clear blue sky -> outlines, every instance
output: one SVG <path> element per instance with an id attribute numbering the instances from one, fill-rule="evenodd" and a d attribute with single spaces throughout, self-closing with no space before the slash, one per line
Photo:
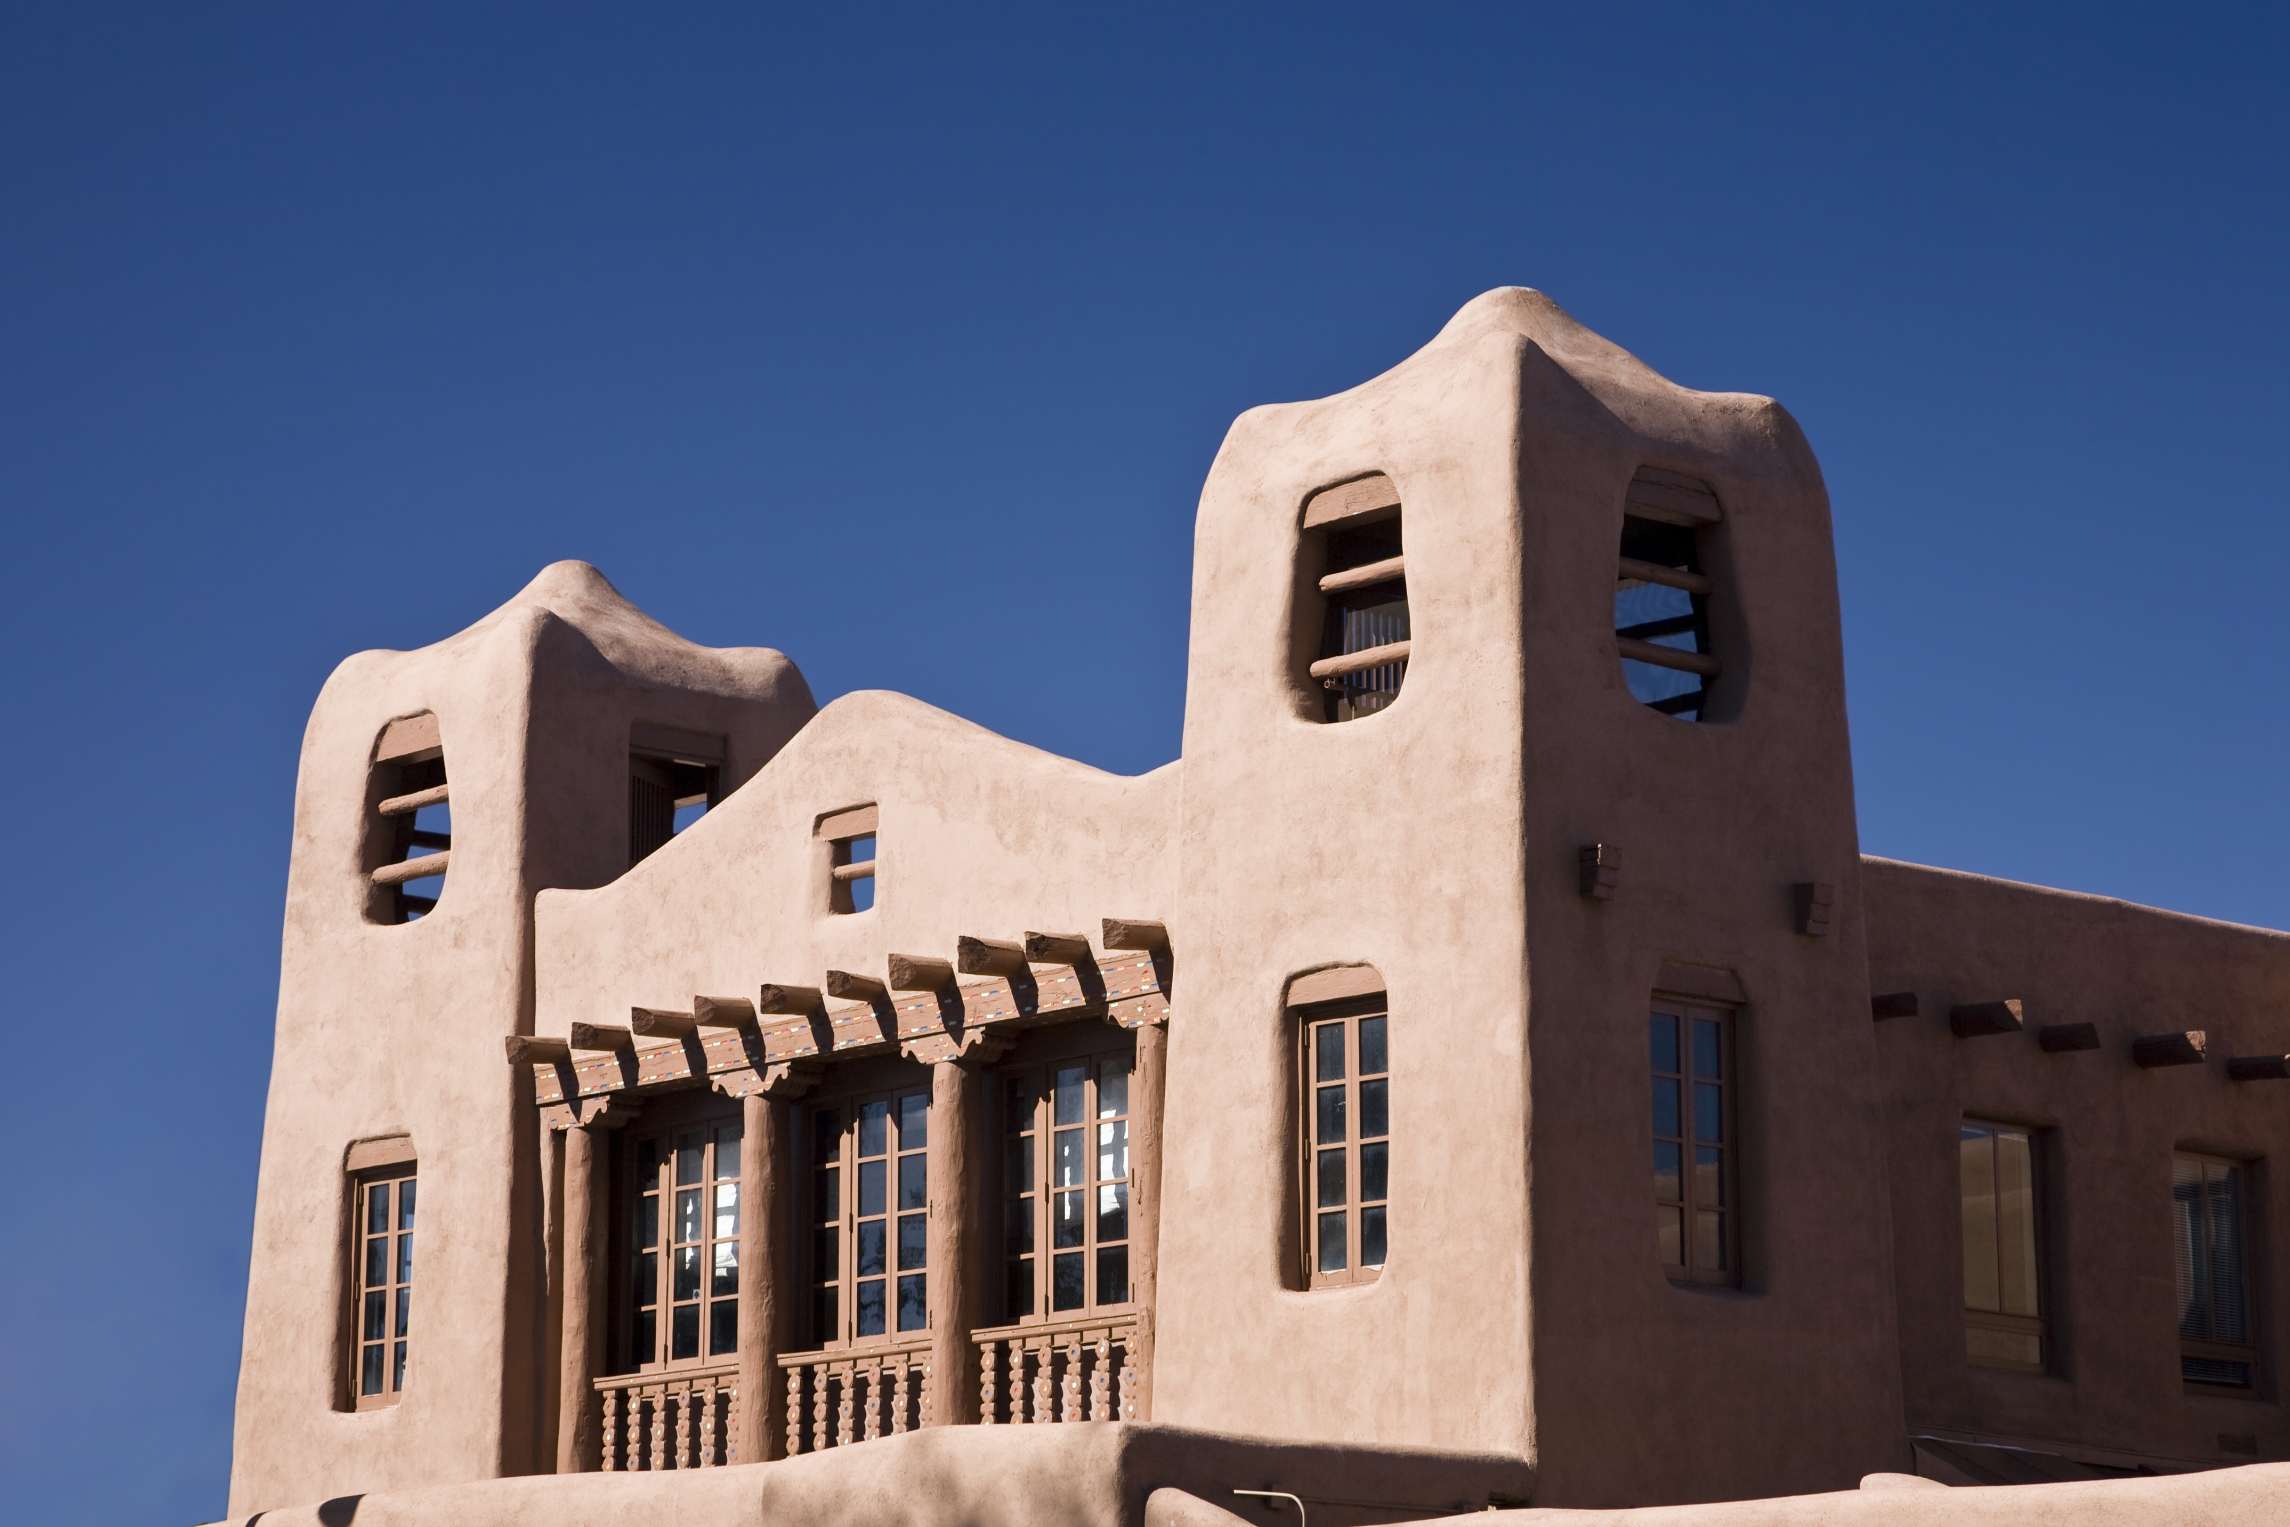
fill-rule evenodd
<path id="1" fill-rule="evenodd" d="M 0 10 L 0 683 L 18 868 L 2 889 L 14 1166 L 0 1176 L 0 1517 L 183 1525 L 221 1512 L 299 733 L 324 675 L 352 650 L 428 644 L 482 616 L 553 558 L 588 558 L 657 618 L 700 642 L 782 646 L 824 698 L 861 686 L 900 689 L 1027 741 L 1124 772 L 1164 763 L 1179 746 L 1192 506 L 1225 424 L 1248 405 L 1339 391 L 1403 358 L 1477 291 L 1531 284 L 1680 383 L 1779 396 L 1821 453 L 1836 508 L 1865 849 L 2277 926 L 2290 925 L 2280 762 L 2290 745 L 2285 211 L 2290 12 L 2273 7 L 1176 6 L 121 6 L 78 0 Z"/>

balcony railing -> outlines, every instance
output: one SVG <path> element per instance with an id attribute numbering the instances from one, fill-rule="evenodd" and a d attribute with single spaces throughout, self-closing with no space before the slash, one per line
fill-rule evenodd
<path id="1" fill-rule="evenodd" d="M 604 1471 L 654 1471 L 718 1466 L 736 1462 L 736 1415 L 738 1399 L 735 1364 L 707 1368 L 599 1378 L 594 1381 L 604 1407 L 600 1465 Z"/>
<path id="2" fill-rule="evenodd" d="M 778 1359 L 786 1381 L 787 1455 L 792 1456 L 903 1433 L 926 1424 L 930 1387 L 928 1337 L 852 1350 L 788 1353 Z"/>
<path id="3" fill-rule="evenodd" d="M 980 1422 L 987 1424 L 1018 1424 L 1094 1420 L 1135 1420 L 1142 1379 L 1134 1363 L 1136 1315 L 1126 1314 L 974 1331 L 971 1336 L 980 1351 Z"/>

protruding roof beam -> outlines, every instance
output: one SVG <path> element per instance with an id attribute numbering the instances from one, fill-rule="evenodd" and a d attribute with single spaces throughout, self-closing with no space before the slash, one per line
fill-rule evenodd
<path id="1" fill-rule="evenodd" d="M 826 972 L 825 989 L 827 995 L 840 1000 L 864 1001 L 870 1003 L 887 998 L 889 989 L 884 982 L 871 977 L 839 970 L 830 970 Z"/>
<path id="2" fill-rule="evenodd" d="M 1029 931 L 1023 936 L 1022 953 L 1026 962 L 1070 965 L 1094 963 L 1094 954 L 1085 934 L 1053 934 Z"/>
<path id="3" fill-rule="evenodd" d="M 1999 1001 L 1955 1006 L 1950 1011 L 1950 1025 L 1953 1033 L 1960 1038 L 1984 1037 L 2023 1031 L 2023 1004 L 2018 998 Z"/>
<path id="4" fill-rule="evenodd" d="M 808 1015 L 823 1011 L 822 993 L 815 987 L 766 983 L 760 989 L 756 1007 L 760 1014 Z"/>
<path id="5" fill-rule="evenodd" d="M 1164 922 L 1146 920 L 1105 918 L 1102 922 L 1103 946 L 1110 950 L 1126 950 L 1149 951 L 1165 949 L 1169 946 L 1169 934 Z"/>
<path id="6" fill-rule="evenodd" d="M 2183 1031 L 2174 1033 L 2139 1037 L 2134 1040 L 2132 1048 L 2135 1063 L 2144 1068 L 2156 1068 L 2181 1065 L 2201 1065 L 2207 1057 L 2206 1031 Z"/>
<path id="7" fill-rule="evenodd" d="M 891 989 L 899 991 L 933 992 L 942 990 L 955 984 L 955 969 L 950 962 L 940 959 L 892 953 L 888 957 L 888 984 Z"/>
<path id="8" fill-rule="evenodd" d="M 635 1034 L 649 1037 L 672 1038 L 685 1038 L 697 1033 L 698 1023 L 694 1014 L 643 1007 L 632 1007 L 630 1027 Z"/>
<path id="9" fill-rule="evenodd" d="M 505 1036 L 505 1045 L 508 1061 L 513 1065 L 562 1062 L 570 1059 L 571 1048 L 565 1040 L 551 1037 L 519 1035 Z"/>
<path id="10" fill-rule="evenodd" d="M 964 935 L 958 938 L 956 967 L 962 974 L 1012 976 L 1026 973 L 1028 964 L 1025 950 L 1021 944 L 1008 941 L 987 939 Z"/>
<path id="11" fill-rule="evenodd" d="M 617 1026 L 593 1025 L 575 1021 L 570 1026 L 570 1047 L 576 1050 L 603 1051 L 619 1051 L 633 1048 L 634 1036 L 630 1029 Z"/>
<path id="12" fill-rule="evenodd" d="M 757 1022 L 757 1008 L 747 998 L 694 996 L 694 1015 L 695 1023 L 703 1027 L 723 1027 L 742 1028 L 752 1026 Z"/>

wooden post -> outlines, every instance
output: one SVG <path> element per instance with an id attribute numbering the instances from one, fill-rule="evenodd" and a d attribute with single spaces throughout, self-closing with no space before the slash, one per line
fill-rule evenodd
<path id="1" fill-rule="evenodd" d="M 1162 1133 L 1168 1035 L 1166 1023 L 1149 1023 L 1136 1030 L 1136 1050 L 1130 1103 L 1132 1139 L 1131 1268 L 1132 1292 L 1138 1316 L 1129 1363 L 1144 1393 L 1133 1400 L 1137 1420 L 1150 1421 L 1157 1308 L 1158 1235 L 1161 1205 Z"/>
<path id="2" fill-rule="evenodd" d="M 556 1463 L 559 1474 L 600 1470 L 600 1410 L 592 1381 L 602 1366 L 606 1323 L 601 1305 L 606 1284 L 604 1260 L 607 1243 L 607 1187 L 603 1172 L 610 1136 L 600 1124 L 565 1130 L 564 1159 L 564 1224 L 562 1324 Z"/>
<path id="3" fill-rule="evenodd" d="M 544 1297 L 542 1371 L 539 1400 L 541 1436 L 538 1458 L 549 1461 L 557 1458 L 561 1399 L 565 1232 L 565 1132 L 553 1128 L 541 1123 L 540 1162 L 543 1193 L 543 1263 Z"/>
<path id="4" fill-rule="evenodd" d="M 739 1376 L 737 1459 L 744 1464 L 783 1456 L 785 1396 L 777 1359 L 788 1343 L 794 1292 L 787 1287 L 788 1255 L 787 1232 L 792 1186 L 788 1156 L 788 1104 L 758 1092 L 744 1097 L 741 1161 L 742 1189 Z"/>
<path id="5" fill-rule="evenodd" d="M 969 1335 L 980 1323 L 982 1285 L 979 1268 L 973 1265 L 984 1249 L 983 1229 L 977 1222 L 984 1188 L 976 1173 L 985 1158 L 979 1134 L 983 1128 L 982 1079 L 973 1068 L 949 1060 L 932 1066 L 933 1091 L 928 1144 L 929 1206 L 927 1262 L 932 1333 L 926 1425 L 971 1424 L 977 1420 L 978 1373 Z"/>

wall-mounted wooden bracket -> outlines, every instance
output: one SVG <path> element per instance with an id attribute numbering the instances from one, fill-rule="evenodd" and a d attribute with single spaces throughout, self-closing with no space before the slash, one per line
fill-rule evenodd
<path id="1" fill-rule="evenodd" d="M 1950 1028 L 1957 1038 L 1970 1038 L 2022 1032 L 2023 1028 L 2023 1003 L 2018 999 L 2007 999 L 2001 1001 L 1953 1006 L 1950 1013 Z"/>
<path id="2" fill-rule="evenodd" d="M 1170 940 L 1165 924 L 1158 921 L 1104 918 L 1102 922 L 1103 946 L 1109 950 L 1156 951 L 1168 949 Z"/>
<path id="3" fill-rule="evenodd" d="M 581 1022 L 575 1022 L 570 1025 L 570 1047 L 575 1050 L 602 1051 L 619 1051 L 633 1048 L 634 1036 L 629 1028 L 619 1026 L 593 1025 Z"/>
<path id="4" fill-rule="evenodd" d="M 914 992 L 937 992 L 956 985 L 955 971 L 951 962 L 937 958 L 910 956 L 894 953 L 887 956 L 889 985 L 892 990 Z"/>
<path id="5" fill-rule="evenodd" d="M 1835 898 L 1835 887 L 1829 883 L 1804 882 L 1793 884 L 1793 926 L 1800 935 L 1823 936 L 1829 931 Z"/>
<path id="6" fill-rule="evenodd" d="M 1086 935 L 1078 934 L 1063 935 L 1028 931 L 1023 937 L 1022 952 L 1027 962 L 1076 966 L 1094 963 L 1094 955 Z"/>
<path id="7" fill-rule="evenodd" d="M 571 1049 L 565 1040 L 551 1037 L 512 1035 L 504 1037 L 508 1061 L 513 1065 L 566 1061 L 570 1059 Z"/>
<path id="8" fill-rule="evenodd" d="M 1896 992 L 1871 996 L 1871 1018 L 1876 1021 L 1885 1021 L 1905 1017 L 1912 1018 L 1919 1015 L 1919 999 L 1915 992 Z"/>
<path id="9" fill-rule="evenodd" d="M 1025 948 L 1017 942 L 986 939 L 966 935 L 958 937 L 956 967 L 961 974 L 1014 976 L 1026 973 L 1028 964 Z"/>
<path id="10" fill-rule="evenodd" d="M 2084 1023 L 2046 1025 L 2038 1029 L 2037 1036 L 2039 1044 L 2046 1053 L 2062 1053 L 2099 1050 L 2101 1043 L 2094 1023 Z"/>
<path id="11" fill-rule="evenodd" d="M 1617 845 L 1602 843 L 1582 846 L 1578 851 L 1578 893 L 1586 899 L 1611 900 L 1618 884 L 1619 858 Z"/>
<path id="12" fill-rule="evenodd" d="M 817 987 L 766 983 L 760 988 L 756 1006 L 758 1014 L 791 1015 L 807 1015 L 823 1011 L 823 996 Z"/>
<path id="13" fill-rule="evenodd" d="M 839 970 L 828 970 L 825 979 L 825 992 L 831 999 L 870 1002 L 888 999 L 889 989 L 884 982 L 871 977 Z"/>
<path id="14" fill-rule="evenodd" d="M 2207 1057 L 2207 1036 L 2205 1031 L 2184 1031 L 2175 1033 L 2140 1037 L 2134 1040 L 2132 1046 L 2134 1062 L 2144 1068 L 2157 1068 L 2170 1066 L 2203 1064 Z"/>
<path id="15" fill-rule="evenodd" d="M 630 1027 L 635 1035 L 662 1038 L 685 1038 L 696 1033 L 699 1025 L 694 1014 L 643 1007 L 632 1006 Z"/>
<path id="16" fill-rule="evenodd" d="M 693 1016 L 697 1026 L 708 1027 L 745 1028 L 756 1025 L 758 1015 L 754 1004 L 745 998 L 730 998 L 694 996 Z"/>
<path id="17" fill-rule="evenodd" d="M 2271 1055 L 2273 1056 L 2233 1057 L 2227 1061 L 2228 1076 L 2235 1081 L 2290 1080 L 2290 1055 Z"/>

